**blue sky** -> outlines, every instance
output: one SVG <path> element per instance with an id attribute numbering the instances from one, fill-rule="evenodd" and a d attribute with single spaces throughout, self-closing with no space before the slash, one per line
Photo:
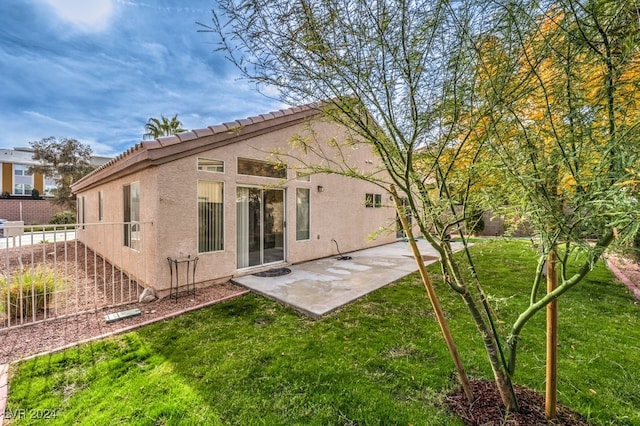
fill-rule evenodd
<path id="1" fill-rule="evenodd" d="M 257 92 L 250 83 L 239 79 L 237 72 L 221 52 L 215 52 L 214 34 L 198 32 L 197 22 L 210 23 L 215 0 L 0 0 L 0 148 L 26 147 L 29 142 L 50 136 L 73 138 L 91 146 L 95 155 L 116 155 L 143 139 L 144 125 L 150 117 L 171 117 L 176 113 L 186 129 L 199 128 L 283 108 L 284 105 Z"/>

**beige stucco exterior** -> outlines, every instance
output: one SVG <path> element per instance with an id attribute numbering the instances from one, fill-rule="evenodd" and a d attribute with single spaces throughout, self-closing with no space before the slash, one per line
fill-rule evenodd
<path id="1" fill-rule="evenodd" d="M 84 202 L 86 228 L 78 232 L 78 238 L 118 267 L 137 278 L 144 287 L 152 287 L 160 296 L 167 293 L 170 281 L 167 258 L 199 257 L 195 282 L 201 285 L 227 280 L 235 275 L 253 272 L 256 268 L 237 268 L 236 197 L 238 187 L 279 188 L 284 190 L 284 218 L 286 225 L 284 232 L 284 264 L 291 264 L 337 254 L 334 239 L 338 242 L 341 251 L 346 252 L 395 241 L 395 213 L 388 196 L 375 184 L 334 174 L 314 174 L 306 181 L 296 179 L 296 171 L 301 165 L 298 159 L 302 159 L 308 164 L 320 164 L 321 158 L 292 148 L 291 139 L 297 135 L 308 135 L 309 125 L 313 128 L 315 138 L 330 158 L 338 152 L 326 142 L 332 140 L 344 145 L 346 138 L 345 128 L 319 119 L 315 112 L 307 109 L 287 115 L 255 120 L 257 124 L 245 122 L 241 128 L 224 132 L 218 127 L 194 131 L 186 140 L 162 146 L 143 146 L 124 154 L 75 185 L 74 190 Z M 198 181 L 222 182 L 224 203 L 224 250 L 198 254 Z M 123 221 L 123 186 L 139 181 L 140 195 L 141 248 L 137 251 L 123 246 L 124 238 L 123 225 L 106 225 Z M 287 179 L 243 175 L 236 173 L 238 157 L 274 162 L 274 150 L 291 156 L 280 156 L 287 164 Z M 308 188 L 310 192 L 310 239 L 296 242 L 296 188 Z M 379 168 L 379 160 L 366 145 L 361 144 L 343 149 L 350 166 L 366 172 Z M 198 158 L 224 161 L 224 173 L 198 171 Z M 366 193 L 381 194 L 382 206 L 375 208 L 365 206 Z M 103 196 L 103 221 L 98 218 L 98 192 Z M 370 236 L 382 227 L 388 227 L 389 231 L 372 240 Z"/>

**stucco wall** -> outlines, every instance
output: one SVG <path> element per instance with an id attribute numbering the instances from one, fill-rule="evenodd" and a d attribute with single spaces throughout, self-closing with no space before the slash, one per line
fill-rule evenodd
<path id="1" fill-rule="evenodd" d="M 153 167 L 80 194 L 87 197 L 87 211 L 87 222 L 97 221 L 97 191 L 102 190 L 105 194 L 105 221 L 122 221 L 122 185 L 140 180 L 141 190 L 141 221 L 154 223 L 147 235 L 148 241 L 135 259 L 149 266 L 148 285 L 162 292 L 169 288 L 169 273 L 166 257 L 200 256 L 195 280 L 201 283 L 227 279 L 236 274 L 248 273 L 236 269 L 236 193 L 239 186 L 283 188 L 285 192 L 286 225 L 285 234 L 285 258 L 288 263 L 295 263 L 337 254 L 332 238 L 338 241 L 341 251 L 345 252 L 395 241 L 395 213 L 388 196 L 374 184 L 336 175 L 319 174 L 311 176 L 309 181 L 296 180 L 294 167 L 299 162 L 291 158 L 286 161 L 289 167 L 287 180 L 253 176 L 237 175 L 237 157 L 265 160 L 273 159 L 270 153 L 275 149 L 299 158 L 302 152 L 291 149 L 290 139 L 295 135 L 305 133 L 306 124 L 298 124 L 242 141 L 206 151 Z M 199 181 L 224 182 L 224 251 L 198 254 L 198 221 L 197 188 Z M 296 241 L 296 188 L 310 188 L 310 240 Z M 350 165 L 365 171 L 372 171 L 378 161 L 367 146 L 362 145 L 358 148 L 348 147 L 343 154 Z M 331 138 L 344 140 L 344 133 L 341 127 L 331 123 L 315 121 L 314 126 L 316 137 L 330 155 L 336 154 L 325 143 Z M 224 161 L 224 173 L 197 171 L 198 157 Z M 367 208 L 364 204 L 366 193 L 382 194 L 383 208 Z M 369 236 L 382 226 L 389 226 L 389 232 L 372 241 Z M 316 164 L 320 159 L 307 155 L 306 160 Z M 114 235 L 114 239 L 121 241 L 122 235 Z M 318 186 L 322 186 L 323 192 L 318 192 Z"/>
<path id="2" fill-rule="evenodd" d="M 132 276 L 144 287 L 157 288 L 162 285 L 159 280 L 165 277 L 158 277 L 156 246 L 158 238 L 156 232 L 156 215 L 158 211 L 157 182 L 157 175 L 154 168 L 150 168 L 128 176 L 102 185 L 98 188 L 79 193 L 78 197 L 84 197 L 85 221 L 85 227 L 78 230 L 78 239 L 84 243 L 108 261 Z M 124 246 L 123 211 L 123 187 L 134 182 L 140 182 L 140 200 L 141 246 L 139 251 Z M 103 218 L 99 221 L 98 212 L 98 192 L 103 191 Z"/>

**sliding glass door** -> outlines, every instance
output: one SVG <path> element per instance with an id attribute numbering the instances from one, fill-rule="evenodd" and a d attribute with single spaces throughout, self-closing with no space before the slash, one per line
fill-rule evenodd
<path id="1" fill-rule="evenodd" d="M 237 187 L 237 268 L 243 268 L 276 262 L 284 260 L 284 189 L 266 189 L 247 187 Z"/>

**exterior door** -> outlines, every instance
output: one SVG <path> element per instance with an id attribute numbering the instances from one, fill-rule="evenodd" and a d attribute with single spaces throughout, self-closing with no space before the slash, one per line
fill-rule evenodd
<path id="1" fill-rule="evenodd" d="M 237 187 L 237 269 L 284 261 L 284 227 L 285 223 L 284 212 L 284 189 L 266 189 L 247 187 Z"/>

